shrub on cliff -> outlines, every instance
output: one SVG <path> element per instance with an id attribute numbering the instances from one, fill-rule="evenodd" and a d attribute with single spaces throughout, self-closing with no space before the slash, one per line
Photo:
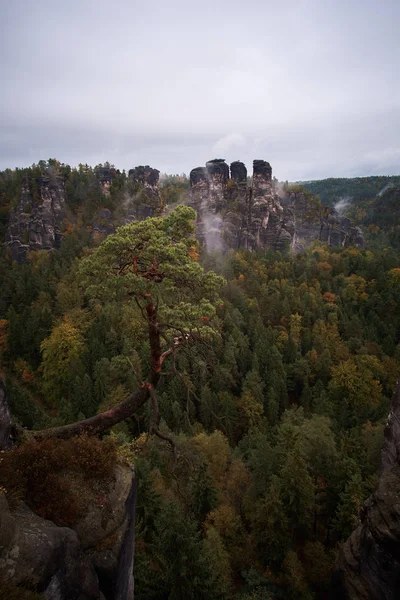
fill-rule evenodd
<path id="1" fill-rule="evenodd" d="M 31 441 L 2 454 L 0 464 L 0 487 L 5 488 L 7 497 L 14 505 L 20 500 L 24 500 L 32 510 L 44 518 L 48 519 L 61 526 L 72 526 L 85 511 L 89 503 L 94 500 L 101 490 L 112 478 L 117 458 L 115 444 L 111 438 L 101 441 L 99 439 L 83 436 L 72 440 L 55 440 Z"/>

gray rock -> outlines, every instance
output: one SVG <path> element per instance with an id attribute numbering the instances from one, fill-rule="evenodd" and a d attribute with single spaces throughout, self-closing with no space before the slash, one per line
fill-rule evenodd
<path id="1" fill-rule="evenodd" d="M 109 532 L 94 544 L 94 536 L 90 535 L 91 544 L 86 551 L 86 555 L 93 565 L 99 578 L 101 589 L 108 599 L 113 599 L 117 588 L 121 590 L 128 589 L 127 596 L 122 595 L 121 600 L 130 600 L 133 596 L 130 592 L 133 586 L 134 523 L 136 499 L 135 490 L 136 482 L 133 471 L 127 467 L 118 466 L 116 474 L 116 481 L 110 492 L 109 499 L 113 502 L 114 512 L 112 519 L 107 521 L 106 530 L 99 522 L 99 516 L 96 512 L 91 510 L 88 515 L 89 519 L 85 521 L 85 530 L 92 523 L 98 533 L 103 530 Z M 87 544 L 87 535 L 83 542 Z M 77 525 L 80 530 L 82 535 L 81 527 Z M 126 587 L 125 582 L 129 583 Z"/>
<path id="2" fill-rule="evenodd" d="M 65 213 L 65 205 L 66 201 L 64 180 L 61 176 L 52 175 L 47 177 L 43 176 L 31 181 L 27 179 L 23 182 L 18 205 L 11 213 L 8 227 L 5 238 L 5 247 L 9 249 L 12 259 L 21 262 L 26 259 L 26 255 L 29 250 L 48 250 L 59 247 L 62 238 L 61 231 L 61 226 Z M 33 195 L 30 185 L 33 181 L 37 190 L 37 197 Z"/>
<path id="3" fill-rule="evenodd" d="M 275 191 L 272 179 L 272 170 L 270 164 L 262 160 L 254 160 L 252 188 L 247 187 L 247 170 L 243 163 L 236 161 L 231 164 L 231 176 L 229 180 L 229 168 L 223 159 L 215 159 L 206 163 L 206 168 L 200 167 L 193 169 L 190 174 L 191 194 L 191 204 L 197 212 L 197 233 L 200 240 L 208 249 L 213 249 L 227 247 L 236 249 L 243 248 L 251 250 L 269 248 L 282 251 L 292 246 L 295 232 L 292 211 L 286 214 Z"/>
<path id="4" fill-rule="evenodd" d="M 110 488 L 101 505 L 98 504 L 90 506 L 85 516 L 74 525 L 74 529 L 78 535 L 79 539 L 84 550 L 92 548 L 102 540 L 108 537 L 119 530 L 123 524 L 125 519 L 125 503 L 131 489 L 133 477 L 133 471 L 127 466 L 117 465 L 115 472 L 115 479 Z"/>
<path id="5" fill-rule="evenodd" d="M 359 227 L 355 227 L 347 217 L 341 216 L 334 208 L 322 207 L 320 214 L 315 213 L 314 218 L 310 220 L 306 199 L 303 192 L 292 192 L 287 195 L 283 194 L 282 203 L 286 213 L 290 207 L 293 215 L 296 233 L 296 244 L 301 245 L 299 249 L 303 248 L 315 240 L 319 239 L 331 246 L 342 246 L 340 247 L 353 246 L 362 247 L 365 245 L 363 232 Z"/>
<path id="6" fill-rule="evenodd" d="M 243 182 L 247 184 L 247 170 L 245 164 L 240 161 L 235 161 L 230 164 L 231 179 L 235 182 Z"/>
<path id="7" fill-rule="evenodd" d="M 159 187 L 159 171 L 147 165 L 145 166 L 139 166 L 129 170 L 128 178 L 133 184 L 135 190 L 133 195 L 128 202 L 127 208 L 129 215 L 126 222 L 133 220 L 142 220 L 146 218 L 161 215 L 163 208 L 163 202 Z"/>
<path id="8" fill-rule="evenodd" d="M 115 169 L 110 167 L 95 168 L 96 176 L 102 187 L 103 191 L 107 191 L 112 184 L 115 177 L 117 173 Z"/>
<path id="9" fill-rule="evenodd" d="M 79 543 L 77 535 L 72 529 L 61 527 L 34 514 L 23 502 L 14 512 L 10 512 L 5 496 L 0 494 L 0 529 L 2 533 L 0 541 L 0 567 L 17 585 L 29 579 L 36 583 L 38 591 L 42 593 L 47 600 L 98 600 L 100 596 L 97 576 L 93 567 L 83 553 Z"/>

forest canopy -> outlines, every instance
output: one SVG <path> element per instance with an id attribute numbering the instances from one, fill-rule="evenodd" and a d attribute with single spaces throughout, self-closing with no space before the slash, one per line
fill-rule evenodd
<path id="1" fill-rule="evenodd" d="M 357 524 L 360 507 L 376 484 L 383 430 L 390 400 L 400 368 L 399 247 L 389 242 L 397 233 L 382 217 L 377 230 L 367 230 L 367 248 L 333 248 L 317 240 L 298 254 L 265 251 L 204 252 L 194 237 L 194 210 L 184 205 L 166 214 L 124 225 L 103 239 L 96 239 L 87 228 L 94 211 L 119 203 L 118 178 L 109 196 L 96 196 L 93 170 L 82 165 L 69 179 L 71 207 L 78 206 L 78 217 L 66 222 L 59 250 L 28 252 L 26 262 L 17 263 L 6 255 L 0 259 L 0 357 L 13 415 L 19 426 L 35 432 L 39 441 L 28 447 L 37 459 L 41 447 L 59 457 L 57 449 L 38 432 L 97 433 L 110 453 L 133 460 L 139 481 L 135 590 L 136 598 L 238 598 L 243 599 L 324 597 L 339 546 Z M 13 179 L 2 173 L 2 207 L 12 204 Z M 67 523 L 70 515 L 60 506 L 59 522 Z M 50 486 L 52 474 L 43 470 L 43 480 Z M 43 504 L 41 514 L 50 519 L 49 507 Z M 98 467 L 108 472 L 110 465 L 105 459 Z M 84 428 L 72 429 L 70 424 L 86 422 Z"/>

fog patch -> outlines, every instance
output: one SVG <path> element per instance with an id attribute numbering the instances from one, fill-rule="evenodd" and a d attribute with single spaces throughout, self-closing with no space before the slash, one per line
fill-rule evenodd
<path id="1" fill-rule="evenodd" d="M 204 234 L 206 245 L 207 250 L 212 251 L 219 250 L 223 250 L 222 229 L 222 224 L 223 224 L 221 216 L 215 213 L 207 212 L 202 212 L 202 221 L 204 228 Z"/>
<path id="2" fill-rule="evenodd" d="M 348 208 L 351 204 L 352 198 L 350 197 L 344 197 L 339 200 L 334 206 L 334 208 L 340 215 L 344 215 L 344 213 Z"/>

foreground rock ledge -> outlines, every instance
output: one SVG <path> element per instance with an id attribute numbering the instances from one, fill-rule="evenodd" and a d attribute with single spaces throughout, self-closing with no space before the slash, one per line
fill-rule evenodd
<path id="1" fill-rule="evenodd" d="M 129 511 L 131 507 L 129 500 L 134 484 L 134 477 L 132 469 L 126 466 L 117 465 L 114 479 L 104 503 L 104 510 L 100 507 L 90 508 L 74 528 L 56 526 L 53 522 L 44 519 L 35 514 L 22 501 L 15 510 L 10 510 L 5 494 L 0 492 L 0 569 L 16 586 L 29 580 L 35 584 L 39 593 L 48 600 L 114 600 L 115 587 L 117 582 L 119 561 L 124 559 L 124 541 L 132 519 Z M 130 596 L 125 596 L 126 600 L 133 598 L 133 584 L 131 584 Z M 131 574 L 132 564 L 127 567 Z"/>

